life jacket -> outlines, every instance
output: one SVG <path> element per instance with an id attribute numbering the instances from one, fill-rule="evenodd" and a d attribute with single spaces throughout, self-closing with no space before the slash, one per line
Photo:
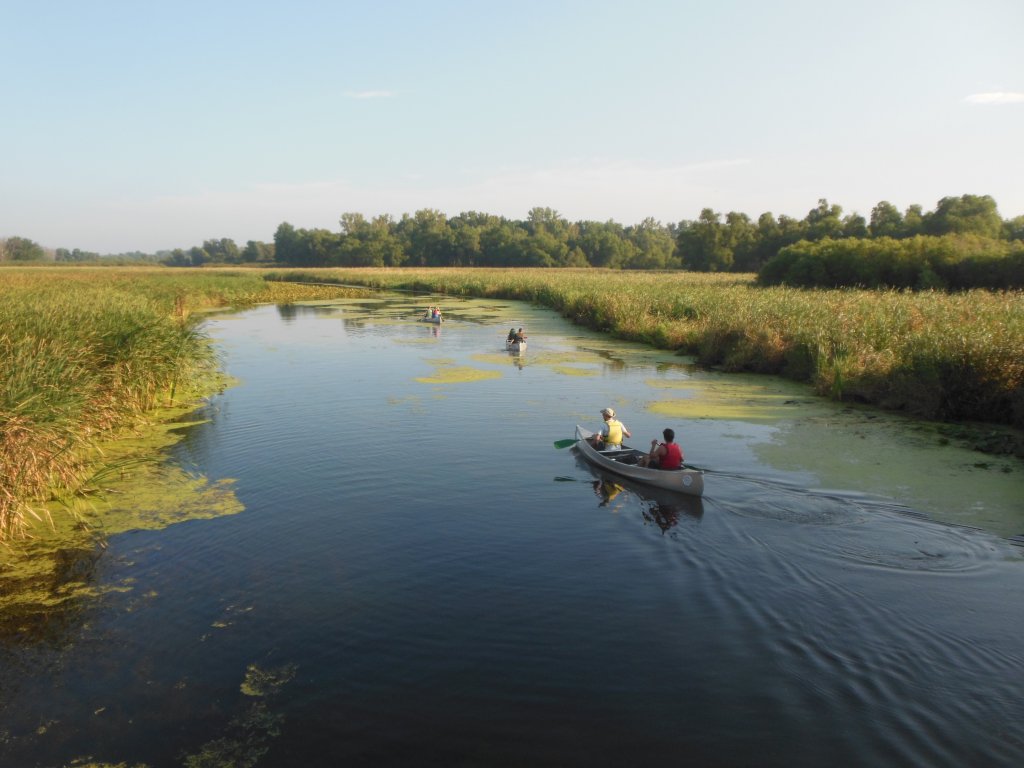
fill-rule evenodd
<path id="1" fill-rule="evenodd" d="M 667 470 L 677 469 L 682 465 L 683 459 L 683 454 L 679 445 L 674 443 L 661 443 L 666 450 L 665 454 L 661 457 L 658 465 L 660 469 Z"/>
<path id="2" fill-rule="evenodd" d="M 606 423 L 607 424 L 608 432 L 605 442 L 609 444 L 616 444 L 621 445 L 623 436 L 623 426 L 621 422 L 611 417 Z"/>

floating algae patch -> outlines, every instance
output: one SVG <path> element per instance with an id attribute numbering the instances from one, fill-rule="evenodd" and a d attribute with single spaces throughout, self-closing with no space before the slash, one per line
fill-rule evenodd
<path id="1" fill-rule="evenodd" d="M 548 366 L 565 365 L 582 365 L 587 364 L 604 365 L 609 362 L 608 358 L 596 352 L 588 350 L 562 351 L 545 351 L 530 353 L 532 361 L 536 364 Z"/>
<path id="2" fill-rule="evenodd" d="M 650 412 L 682 419 L 710 419 L 764 423 L 792 417 L 797 413 L 797 407 L 802 403 L 795 391 L 782 385 L 776 386 L 746 381 L 732 382 L 689 380 L 650 380 L 646 383 L 653 388 L 670 390 L 684 389 L 693 393 L 688 398 L 666 398 L 649 402 L 646 409 Z"/>
<path id="3" fill-rule="evenodd" d="M 255 699 L 229 722 L 220 736 L 202 745 L 198 751 L 185 756 L 183 764 L 186 768 L 243 768 L 257 765 L 270 749 L 273 740 L 280 736 L 285 719 L 285 715 L 275 709 L 275 700 L 280 691 L 295 675 L 296 667 L 292 665 L 266 670 L 251 664 L 247 670 L 245 679 L 241 685 L 242 693 Z"/>
<path id="4" fill-rule="evenodd" d="M 930 517 L 945 522 L 982 529 L 1007 538 L 1024 534 L 1024 510 L 1020 504 L 1024 462 L 1012 456 L 987 457 L 967 447 L 940 443 L 923 423 L 921 431 L 913 431 L 914 420 L 864 407 L 823 402 L 809 408 L 774 432 L 772 441 L 755 446 L 756 455 L 771 466 L 788 471 L 812 472 L 825 488 L 847 488 L 892 498 L 914 509 L 926 510 Z"/>
<path id="5" fill-rule="evenodd" d="M 435 367 L 435 372 L 431 376 L 415 378 L 416 382 L 431 384 L 441 384 L 464 383 L 499 378 L 503 375 L 500 372 L 450 364 Z"/>
<path id="6" fill-rule="evenodd" d="M 96 573 L 109 536 L 133 530 L 156 530 L 184 520 L 207 519 L 240 512 L 244 508 L 234 493 L 231 480 L 211 482 L 205 477 L 192 475 L 158 457 L 183 437 L 182 429 L 191 425 L 179 422 L 145 426 L 144 433 L 104 444 L 95 461 L 104 468 L 95 474 L 85 496 L 47 505 L 46 514 L 31 520 L 27 538 L 9 543 L 0 550 L 0 641 L 12 639 L 20 643 L 51 639 L 92 600 L 106 593 L 131 590 L 130 584 L 103 584 Z"/>

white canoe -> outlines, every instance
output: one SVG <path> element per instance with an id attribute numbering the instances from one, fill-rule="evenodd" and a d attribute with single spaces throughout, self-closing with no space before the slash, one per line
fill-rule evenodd
<path id="1" fill-rule="evenodd" d="M 643 451 L 625 446 L 617 450 L 599 451 L 586 440 L 595 434 L 578 425 L 575 428 L 577 441 L 574 446 L 580 455 L 593 464 L 615 474 L 649 485 L 690 495 L 699 496 L 703 495 L 704 481 L 704 471 L 686 467 L 676 470 L 661 470 L 638 466 L 637 461 L 647 454 Z"/>
<path id="2" fill-rule="evenodd" d="M 441 324 L 443 321 L 443 317 L 422 317 L 418 319 L 420 322 L 424 322 L 436 324 Z"/>
<path id="3" fill-rule="evenodd" d="M 521 352 L 526 351 L 527 347 L 527 341 L 515 342 L 506 340 L 506 350 L 513 352 Z"/>

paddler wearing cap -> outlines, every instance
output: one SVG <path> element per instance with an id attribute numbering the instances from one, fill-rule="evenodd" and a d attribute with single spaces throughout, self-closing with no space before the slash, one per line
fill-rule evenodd
<path id="1" fill-rule="evenodd" d="M 601 450 L 614 450 L 621 449 L 623 437 L 633 437 L 627 427 L 615 418 L 614 408 L 608 407 L 600 410 L 605 423 L 601 430 L 593 436 L 594 445 Z"/>

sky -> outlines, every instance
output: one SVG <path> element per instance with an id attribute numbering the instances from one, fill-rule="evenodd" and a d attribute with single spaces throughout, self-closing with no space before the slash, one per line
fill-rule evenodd
<path id="1" fill-rule="evenodd" d="M 523 220 L 534 206 L 552 208 L 567 219 L 639 223 L 650 216 L 665 225 L 698 218 L 702 209 L 803 218 L 823 199 L 867 218 L 878 201 L 933 210 L 941 198 L 969 194 L 993 196 L 1004 219 L 1024 215 L 1024 6 L 1023 0 L 699 0 L 526 0 L 220 1 L 157 3 L 108 1 L 0 0 L 0 238 L 21 236 L 47 247 L 110 253 L 188 248 L 210 239 L 271 241 L 279 224 L 339 231 L 341 213 L 400 216 L 429 208 L 454 216 L 469 210 Z"/>

